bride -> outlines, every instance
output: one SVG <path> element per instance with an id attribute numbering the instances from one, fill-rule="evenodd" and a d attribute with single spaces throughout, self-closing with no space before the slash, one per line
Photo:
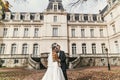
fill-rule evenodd
<path id="1" fill-rule="evenodd" d="M 63 77 L 63 73 L 60 66 L 60 59 L 58 57 L 57 52 L 56 54 L 57 49 L 57 45 L 58 44 L 54 43 L 52 45 L 52 51 L 49 55 L 48 60 L 48 67 L 46 72 L 42 79 L 43 80 L 65 80 L 64 75 Z"/>

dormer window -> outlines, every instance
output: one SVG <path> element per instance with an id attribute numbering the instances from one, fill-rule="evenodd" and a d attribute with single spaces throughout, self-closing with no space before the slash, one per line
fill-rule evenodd
<path id="1" fill-rule="evenodd" d="M 25 20 L 30 20 L 30 14 L 28 13 L 26 14 L 25 15 Z"/>
<path id="2" fill-rule="evenodd" d="M 26 17 L 27 21 L 29 19 L 29 15 L 27 13 Z"/>
<path id="3" fill-rule="evenodd" d="M 102 21 L 101 16 L 102 15 L 97 15 L 97 21 Z"/>
<path id="4" fill-rule="evenodd" d="M 9 19 L 9 14 L 6 14 L 6 19 Z"/>
<path id="5" fill-rule="evenodd" d="M 72 13 L 72 15 L 70 15 L 70 21 L 75 21 L 75 17 Z"/>
<path id="6" fill-rule="evenodd" d="M 21 14 L 17 13 L 15 15 L 15 20 L 20 20 L 20 15 Z"/>
<path id="7" fill-rule="evenodd" d="M 40 20 L 40 14 L 36 13 L 38 14 L 35 14 L 35 20 Z"/>
<path id="8" fill-rule="evenodd" d="M 108 7 L 111 7 L 111 0 L 107 0 Z"/>
<path id="9" fill-rule="evenodd" d="M 112 4 L 113 3 L 117 0 L 112 0 Z"/>
<path id="10" fill-rule="evenodd" d="M 88 19 L 88 15 L 84 15 L 84 20 L 87 21 Z"/>
<path id="11" fill-rule="evenodd" d="M 58 5 L 56 4 L 54 4 L 54 11 L 57 11 L 58 7 Z"/>
<path id="12" fill-rule="evenodd" d="M 96 21 L 97 19 L 96 15 L 93 15 L 93 20 Z"/>
<path id="13" fill-rule="evenodd" d="M 88 18 L 89 21 L 93 21 L 93 16 L 91 15 L 89 15 Z"/>
<path id="14" fill-rule="evenodd" d="M 83 15 L 79 15 L 79 21 L 84 21 L 84 19 Z"/>
<path id="15" fill-rule="evenodd" d="M 19 19 L 19 14 L 16 14 L 16 19 Z"/>
<path id="16" fill-rule="evenodd" d="M 64 11 L 63 5 L 62 4 L 62 0 L 49 0 L 49 5 L 48 3 L 47 11 L 55 11 L 59 10 L 60 11 Z"/>
<path id="17" fill-rule="evenodd" d="M 113 17 L 113 15 L 111 11 L 110 15 L 112 19 Z"/>
<path id="18" fill-rule="evenodd" d="M 58 7 L 59 11 L 61 8 L 61 6 L 59 4 Z"/>
<path id="19" fill-rule="evenodd" d="M 9 14 L 11 13 L 6 13 L 5 16 L 5 20 L 10 20 L 11 15 Z"/>

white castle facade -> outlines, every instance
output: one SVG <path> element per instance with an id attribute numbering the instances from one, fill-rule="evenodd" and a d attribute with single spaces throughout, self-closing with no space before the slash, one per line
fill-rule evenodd
<path id="1" fill-rule="evenodd" d="M 61 0 L 50 0 L 47 8 L 44 12 L 40 13 L 30 13 L 24 12 L 26 13 L 20 12 L 5 12 L 5 16 L 3 17 L 5 18 L 0 21 L 0 57 L 2 66 L 10 67 L 19 66 L 25 66 L 28 62 L 28 58 L 31 53 L 33 57 L 40 57 L 42 53 L 47 53 L 51 52 L 51 44 L 55 42 L 59 44 L 60 44 L 62 50 L 63 50 L 71 57 L 76 57 L 80 56 L 86 58 L 86 60 L 82 62 L 84 63 L 87 59 L 89 63 L 91 61 L 95 61 L 95 66 L 102 66 L 107 65 L 106 60 L 106 53 L 105 48 L 109 49 L 108 50 L 111 65 L 120 65 L 120 1 L 118 0 L 108 0 L 108 5 L 101 13 L 97 14 L 83 14 L 67 13 L 64 9 L 62 5 Z"/>

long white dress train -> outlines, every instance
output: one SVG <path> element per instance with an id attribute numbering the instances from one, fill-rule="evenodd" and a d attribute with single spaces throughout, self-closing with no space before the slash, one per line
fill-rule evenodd
<path id="1" fill-rule="evenodd" d="M 42 79 L 43 80 L 65 80 L 64 76 L 63 75 L 63 71 L 62 73 L 61 67 L 59 67 L 57 62 L 53 62 L 52 58 L 52 54 L 51 52 L 48 58 L 48 67 L 46 72 Z"/>

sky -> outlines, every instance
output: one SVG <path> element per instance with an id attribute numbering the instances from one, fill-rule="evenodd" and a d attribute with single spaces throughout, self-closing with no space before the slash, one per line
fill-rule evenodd
<path id="1" fill-rule="evenodd" d="M 46 0 L 26 0 L 26 2 L 23 1 L 25 0 L 6 0 L 10 2 L 9 3 L 13 6 L 9 9 L 13 12 L 43 12 L 46 8 L 48 6 L 48 2 L 50 1 Z M 62 2 L 63 6 L 67 12 L 74 13 L 98 13 L 99 11 L 100 10 L 101 10 L 105 7 L 107 3 L 106 4 L 106 0 L 88 0 L 82 4 L 81 4 L 78 6 L 76 6 L 72 8 L 71 9 L 69 5 L 72 1 L 76 1 L 74 0 L 63 0 Z"/>

